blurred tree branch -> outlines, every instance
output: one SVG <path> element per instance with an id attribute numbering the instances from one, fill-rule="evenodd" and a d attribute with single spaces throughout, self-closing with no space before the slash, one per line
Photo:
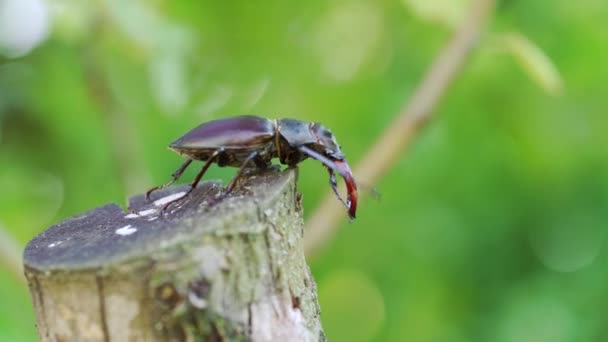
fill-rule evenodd
<path id="1" fill-rule="evenodd" d="M 105 52 L 97 50 L 102 46 L 98 44 L 85 49 L 82 54 L 82 63 L 84 74 L 84 80 L 89 96 L 100 112 L 111 146 L 112 155 L 116 172 L 120 176 L 124 191 L 128 194 L 138 193 L 141 189 L 149 184 L 151 177 L 142 160 L 142 149 L 138 132 L 130 117 L 114 93 L 110 83 L 108 73 L 104 68 L 103 56 Z M 91 25 L 91 41 L 102 41 L 106 33 L 104 28 L 109 24 L 104 11 L 103 13 L 95 17 Z"/>
<path id="2" fill-rule="evenodd" d="M 375 184 L 402 155 L 415 137 L 432 117 L 433 111 L 448 87 L 462 68 L 484 29 L 486 23 L 493 13 L 495 6 L 495 0 L 475 0 L 471 5 L 470 12 L 447 44 L 439 53 L 410 99 L 376 142 L 366 153 L 363 158 L 354 169 L 355 176 L 369 184 Z M 332 238 L 339 226 L 340 220 L 345 217 L 339 202 L 334 199 L 333 193 L 328 192 L 314 213 L 308 220 L 304 242 L 307 255 L 314 255 Z"/>
<path id="3" fill-rule="evenodd" d="M 142 152 L 139 135 L 130 118 L 118 102 L 113 93 L 101 64 L 97 57 L 104 54 L 93 51 L 88 51 L 83 56 L 83 62 L 87 89 L 93 101 L 100 111 L 110 141 L 117 174 L 121 177 L 123 188 L 127 194 L 136 193 L 149 184 L 151 178 L 141 158 Z"/>
<path id="4" fill-rule="evenodd" d="M 4 264 L 7 269 L 14 275 L 14 278 L 25 284 L 25 279 L 23 271 L 21 253 L 23 249 L 21 245 L 2 227 L 0 227 L 0 264 Z"/>

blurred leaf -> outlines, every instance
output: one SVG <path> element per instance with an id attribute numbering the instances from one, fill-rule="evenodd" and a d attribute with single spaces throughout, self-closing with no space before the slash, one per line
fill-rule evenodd
<path id="1" fill-rule="evenodd" d="M 22 259 L 21 255 L 23 248 L 5 228 L 0 221 L 0 270 L 4 267 L 8 268 L 12 271 L 12 275 L 19 278 L 18 280 L 24 280 L 23 275 Z"/>
<path id="2" fill-rule="evenodd" d="M 501 35 L 500 37 L 508 52 L 514 57 L 517 62 L 533 81 L 548 94 L 553 95 L 561 94 L 563 87 L 563 82 L 559 71 L 551 60 L 540 47 L 522 34 L 515 32 L 512 32 Z"/>
<path id="3" fill-rule="evenodd" d="M 4 64 L 0 64 L 0 143 L 1 141 L 1 128 L 3 116 L 7 114 L 7 109 L 17 106 L 24 101 L 26 97 L 24 93 L 24 89 L 33 76 L 33 69 L 31 65 L 16 61 Z"/>
<path id="4" fill-rule="evenodd" d="M 453 28 L 460 24 L 463 19 L 471 1 L 469 0 L 402 0 L 402 3 L 419 17 L 430 22 L 436 22 L 449 27 Z"/>
<path id="5" fill-rule="evenodd" d="M 26 167 L 20 167 L 14 160 L 1 158 L 0 162 L 6 163 L 12 167 L 0 169 L 0 188 L 2 192 L 0 199 L 0 217 L 5 225 L 20 233 L 21 237 L 28 237 L 48 223 L 56 214 L 63 202 L 63 182 L 58 178 L 44 171 Z"/>
<path id="6" fill-rule="evenodd" d="M 80 42 L 88 38 L 92 30 L 95 23 L 97 23 L 96 18 L 100 13 L 99 1 L 89 1 L 85 2 L 77 0 L 48 0 L 49 11 L 53 20 L 53 32 L 54 36 L 68 43 L 75 43 Z"/>
<path id="7" fill-rule="evenodd" d="M 321 68 L 330 79 L 340 82 L 350 81 L 358 75 L 361 69 L 375 58 L 386 52 L 382 47 L 382 38 L 386 34 L 384 26 L 384 15 L 380 6 L 373 2 L 336 2 L 334 6 L 322 17 L 317 27 L 315 38 L 315 44 L 316 54 Z"/>
<path id="8" fill-rule="evenodd" d="M 180 114 L 190 97 L 190 87 L 187 83 L 186 59 L 194 48 L 194 41 L 192 32 L 186 28 L 172 21 L 162 12 L 151 3 L 143 1 L 133 1 L 127 2 L 112 0 L 105 0 L 110 16 L 124 34 L 128 37 L 130 42 L 143 50 L 146 54 L 150 80 L 149 84 L 157 102 L 165 114 Z M 128 44 L 123 47 L 128 49 Z"/>
<path id="9" fill-rule="evenodd" d="M 8 275 L 2 270 L 0 270 L 0 298 L 2 298 L 2 305 L 0 305 L 0 341 L 17 341 L 21 342 L 36 341 L 40 341 L 39 337 L 37 336 L 31 298 L 28 293 L 27 288 L 22 281 L 18 281 Z"/>

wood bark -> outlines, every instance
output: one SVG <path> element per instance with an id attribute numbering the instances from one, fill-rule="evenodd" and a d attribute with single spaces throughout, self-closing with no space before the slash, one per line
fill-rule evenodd
<path id="1" fill-rule="evenodd" d="M 302 246 L 303 224 L 300 197 L 296 189 L 297 171 L 291 168 L 283 172 L 272 169 L 243 177 L 234 193 L 217 203 L 210 203 L 222 191 L 218 182 L 206 182 L 193 191 L 185 200 L 162 215 L 159 209 L 165 201 L 185 191 L 187 187 L 176 187 L 156 192 L 150 202 L 141 195 L 129 199 L 129 212 L 114 204 L 109 204 L 68 219 L 49 228 L 36 237 L 27 245 L 24 255 L 25 272 L 34 304 L 39 335 L 42 341 L 312 341 L 326 340 L 320 322 L 320 313 L 315 284 L 305 260 Z"/>

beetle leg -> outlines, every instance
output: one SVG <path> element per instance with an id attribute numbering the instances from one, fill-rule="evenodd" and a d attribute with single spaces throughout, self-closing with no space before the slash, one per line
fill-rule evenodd
<path id="1" fill-rule="evenodd" d="M 339 193 L 337 187 L 337 183 L 335 174 L 333 169 L 329 167 L 327 167 L 330 177 L 330 183 L 333 191 L 338 198 L 347 208 L 348 209 L 349 208 L 348 204 L 344 200 Z"/>
<path id="2" fill-rule="evenodd" d="M 182 196 L 167 203 L 162 207 L 161 211 L 164 212 L 168 209 L 168 207 L 182 200 L 188 196 L 198 184 L 205 173 L 210 166 L 215 160 L 218 156 L 223 150 L 216 150 L 207 160 L 195 178 L 190 184 L 189 190 Z"/>
<path id="3" fill-rule="evenodd" d="M 179 179 L 186 169 L 192 162 L 194 160 L 190 159 L 187 159 L 180 167 L 179 169 L 175 171 L 172 175 L 172 179 L 168 182 L 164 184 L 154 187 L 148 190 L 145 195 L 146 199 L 146 200 L 150 200 L 150 196 L 152 192 L 162 189 L 169 186 L 177 180 Z"/>
<path id="4" fill-rule="evenodd" d="M 219 200 L 223 199 L 226 196 L 231 192 L 233 191 L 239 178 L 242 177 L 242 176 L 247 165 L 257 157 L 259 153 L 258 151 L 252 151 L 246 158 L 243 162 L 238 172 L 233 178 L 227 186 L 225 190 L 220 196 L 218 199 Z"/>

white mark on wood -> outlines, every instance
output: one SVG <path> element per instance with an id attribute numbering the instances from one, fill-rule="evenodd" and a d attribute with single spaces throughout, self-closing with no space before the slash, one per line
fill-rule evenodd
<path id="1" fill-rule="evenodd" d="M 272 296 L 269 301 L 257 303 L 251 305 L 252 329 L 252 340 L 269 341 L 285 341 L 290 340 L 294 336 L 298 336 L 298 341 L 316 341 L 318 336 L 307 328 L 305 319 L 299 309 L 293 307 L 288 293 L 284 293 L 278 296 Z M 276 328 L 281 326 L 281 330 Z"/>
<path id="2" fill-rule="evenodd" d="M 189 291 L 188 294 L 188 299 L 191 304 L 195 307 L 199 309 L 205 309 L 208 305 L 208 301 L 203 298 L 201 298 L 191 291 Z"/>
<path id="3" fill-rule="evenodd" d="M 132 335 L 131 335 L 134 329 L 131 325 L 133 320 L 136 319 L 139 314 L 140 308 L 138 302 L 126 296 L 114 294 L 110 294 L 105 298 L 106 307 L 106 311 L 110 314 L 106 314 L 107 324 L 110 327 L 109 332 L 110 336 L 106 338 L 111 341 L 122 341 L 139 340 Z"/>
<path id="4" fill-rule="evenodd" d="M 131 213 L 126 215 L 125 218 L 136 218 L 144 216 L 147 216 L 156 212 L 156 209 L 152 208 L 154 209 L 149 209 L 140 211 L 136 213 Z"/>
<path id="5" fill-rule="evenodd" d="M 154 216 L 156 217 L 152 217 L 147 220 L 148 221 L 153 221 L 159 218 L 157 217 L 159 216 Z"/>
<path id="6" fill-rule="evenodd" d="M 193 255 L 195 259 L 200 261 L 200 268 L 203 275 L 207 278 L 214 278 L 216 274 L 227 267 L 227 263 L 225 254 L 219 249 L 213 246 L 209 245 L 204 245 L 193 250 Z"/>
<path id="7" fill-rule="evenodd" d="M 149 210 L 144 210 L 137 213 L 141 216 L 146 216 L 152 214 L 156 212 L 156 209 L 147 209 Z"/>
<path id="8" fill-rule="evenodd" d="M 155 201 L 154 204 L 154 205 L 159 206 L 161 206 L 170 202 L 176 199 L 183 197 L 186 193 L 187 192 L 180 192 L 167 196 Z"/>
<path id="9" fill-rule="evenodd" d="M 64 241 L 56 241 L 58 242 L 54 242 L 48 245 L 48 248 L 52 248 L 62 243 Z"/>
<path id="10" fill-rule="evenodd" d="M 115 233 L 119 235 L 124 236 L 130 235 L 136 232 L 137 230 L 138 229 L 131 226 L 132 225 L 129 225 L 125 226 L 116 230 Z"/>

